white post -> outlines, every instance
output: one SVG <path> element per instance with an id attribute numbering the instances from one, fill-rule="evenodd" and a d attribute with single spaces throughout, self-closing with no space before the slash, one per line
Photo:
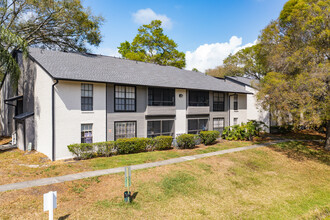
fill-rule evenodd
<path id="1" fill-rule="evenodd" d="M 48 193 L 44 194 L 44 211 L 49 211 L 49 220 L 53 220 L 53 208 L 54 210 L 57 206 L 57 192 L 55 191 L 51 191 Z"/>
<path id="2" fill-rule="evenodd" d="M 51 209 L 53 208 L 49 209 L 49 220 L 53 220 L 53 209 Z"/>

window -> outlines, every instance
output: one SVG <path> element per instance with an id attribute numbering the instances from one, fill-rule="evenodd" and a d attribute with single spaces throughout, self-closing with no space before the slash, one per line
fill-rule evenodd
<path id="1" fill-rule="evenodd" d="M 93 143 L 92 129 L 93 125 L 94 124 L 81 124 L 81 143 Z"/>
<path id="2" fill-rule="evenodd" d="M 204 131 L 208 130 L 208 119 L 189 119 L 188 122 L 188 133 L 191 134 L 199 134 L 200 131 Z"/>
<path id="3" fill-rule="evenodd" d="M 238 96 L 236 93 L 234 96 L 234 110 L 238 110 Z"/>
<path id="4" fill-rule="evenodd" d="M 222 134 L 224 127 L 224 118 L 214 118 L 213 121 L 213 130 L 216 130 L 220 132 L 220 134 Z"/>
<path id="5" fill-rule="evenodd" d="M 148 88 L 148 105 L 151 106 L 174 106 L 175 104 L 175 91 L 174 89 L 156 88 Z"/>
<path id="6" fill-rule="evenodd" d="M 22 99 L 18 99 L 17 102 L 15 110 L 15 116 L 23 113 L 23 100 Z"/>
<path id="7" fill-rule="evenodd" d="M 93 85 L 91 84 L 81 84 L 81 110 L 84 111 L 92 111 L 93 109 Z"/>
<path id="8" fill-rule="evenodd" d="M 129 138 L 136 137 L 136 122 L 132 122 L 134 121 L 130 122 L 115 122 L 115 140 L 123 138 Z"/>
<path id="9" fill-rule="evenodd" d="M 214 92 L 213 95 L 213 111 L 224 111 L 225 101 L 225 95 L 224 93 Z"/>
<path id="10" fill-rule="evenodd" d="M 189 93 L 189 106 L 209 106 L 209 93 L 208 91 L 204 91 L 190 90 Z"/>
<path id="11" fill-rule="evenodd" d="M 147 126 L 147 137 L 150 138 L 158 136 L 174 136 L 174 120 L 162 120 L 158 121 L 148 121 Z"/>
<path id="12" fill-rule="evenodd" d="M 136 107 L 136 100 L 135 87 L 129 86 L 115 86 L 115 111 L 129 111 L 134 112 Z"/>
<path id="13" fill-rule="evenodd" d="M 238 123 L 238 118 L 234 118 L 234 125 L 237 125 Z"/>

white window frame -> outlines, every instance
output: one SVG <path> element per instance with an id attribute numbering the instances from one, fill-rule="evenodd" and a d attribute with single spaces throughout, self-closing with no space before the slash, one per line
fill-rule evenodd
<path id="1" fill-rule="evenodd" d="M 93 124 L 91 123 L 83 123 L 85 124 L 81 124 L 81 143 L 93 143 Z M 91 142 L 86 142 L 86 139 L 89 138 L 91 139 Z M 90 132 L 90 134 L 87 133 Z"/>
<path id="2" fill-rule="evenodd" d="M 225 126 L 225 118 L 213 118 L 213 130 L 216 130 L 220 132 L 221 133 L 222 133 Z M 219 127 L 220 123 L 221 120 L 222 122 L 222 127 Z"/>
<path id="3" fill-rule="evenodd" d="M 114 136 L 114 140 L 116 140 L 124 138 L 132 138 L 137 136 L 137 121 L 115 121 L 114 124 L 114 130 L 115 128 Z M 124 130 L 118 130 L 120 129 L 116 126 L 119 124 L 123 124 L 125 126 L 124 131 L 125 129 L 125 133 L 118 134 L 117 132 L 121 132 Z M 130 132 L 131 133 L 128 133 L 126 132 L 133 128 L 131 128 L 129 129 L 128 130 L 128 125 L 130 125 L 134 124 L 134 129 L 133 129 L 134 133 L 134 134 Z M 121 137 L 118 137 L 119 136 Z"/>

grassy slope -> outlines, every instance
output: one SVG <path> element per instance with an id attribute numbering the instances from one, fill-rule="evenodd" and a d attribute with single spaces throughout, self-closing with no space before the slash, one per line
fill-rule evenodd
<path id="1" fill-rule="evenodd" d="M 61 161 L 52 162 L 44 159 L 45 155 L 35 152 L 27 155 L 24 151 L 16 150 L 1 152 L 0 150 L 0 176 L 1 174 L 0 185 L 4 184 L 48 177 L 57 176 L 86 171 L 111 168 L 157 161 L 164 160 L 177 157 L 204 153 L 238 147 L 247 146 L 255 143 L 247 141 L 240 141 L 234 142 L 222 141 L 221 143 L 209 146 L 201 145 L 194 149 L 186 150 L 178 150 L 158 151 L 116 156 L 95 158 L 89 160 L 65 162 Z M 33 168 L 29 167 L 25 165 L 38 165 L 41 167 Z"/>
<path id="2" fill-rule="evenodd" d="M 316 216 L 329 216 L 330 210 L 330 167 L 326 164 L 317 160 L 301 156 L 297 158 L 288 156 L 287 152 L 276 151 L 272 148 L 261 148 L 251 150 L 196 160 L 178 164 L 137 171 L 132 172 L 132 191 L 138 193 L 136 198 L 132 204 L 122 203 L 124 187 L 123 174 L 118 174 L 30 189 L 0 193 L 0 215 L 4 218 L 18 218 L 27 219 L 46 218 L 46 213 L 42 213 L 42 194 L 51 190 L 58 190 L 58 209 L 54 212 L 57 218 L 66 216 L 70 219 L 107 219 L 111 218 L 120 219 L 157 219 L 161 218 L 180 219 L 185 218 L 214 219 L 288 219 L 305 218 L 309 219 Z"/>

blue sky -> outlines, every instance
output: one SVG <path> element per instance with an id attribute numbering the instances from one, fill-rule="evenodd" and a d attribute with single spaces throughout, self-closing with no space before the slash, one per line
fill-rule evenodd
<path id="1" fill-rule="evenodd" d="M 201 71 L 221 65 L 224 58 L 244 47 L 252 45 L 255 41 L 263 28 L 272 20 L 277 18 L 283 6 L 287 0 L 231 0 L 197 1 L 193 0 L 187 1 L 142 0 L 136 1 L 90 0 L 83 0 L 83 5 L 91 8 L 93 14 L 101 15 L 105 18 L 105 22 L 101 29 L 103 40 L 99 48 L 93 48 L 93 52 L 108 55 L 119 56 L 117 49 L 121 42 L 126 40 L 131 41 L 137 33 L 138 27 L 149 22 L 155 18 L 163 20 L 164 33 L 166 34 L 178 44 L 178 49 L 186 53 L 187 69 L 191 69 L 195 67 Z"/>

